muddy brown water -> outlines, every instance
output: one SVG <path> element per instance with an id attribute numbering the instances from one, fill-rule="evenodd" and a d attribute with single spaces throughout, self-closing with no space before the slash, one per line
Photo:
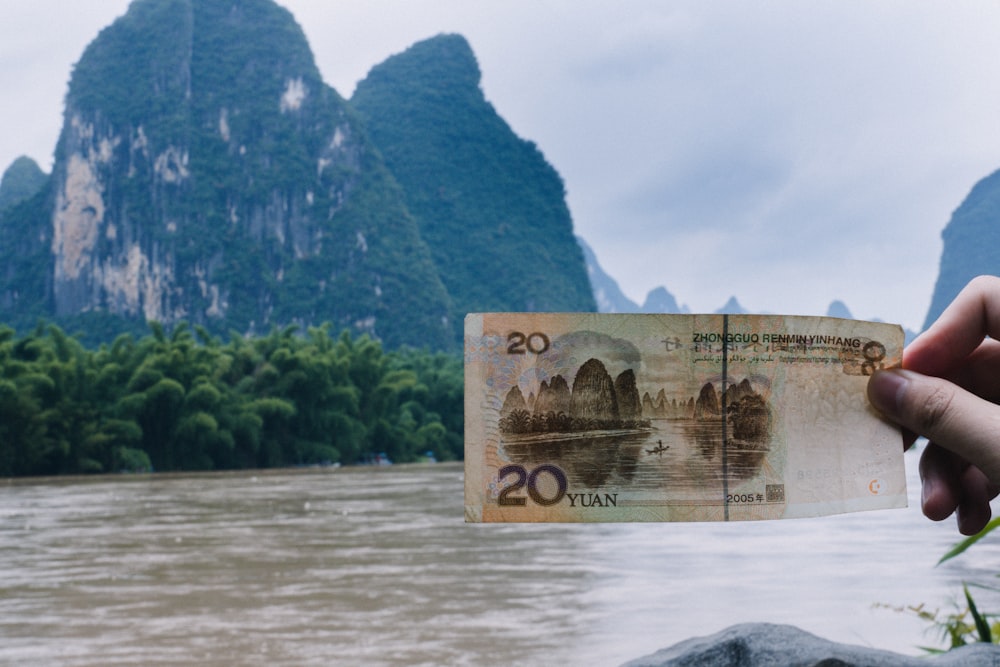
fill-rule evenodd
<path id="1" fill-rule="evenodd" d="M 948 611 L 964 580 L 993 584 L 1000 567 L 1000 548 L 987 541 L 948 565 L 933 565 L 958 536 L 953 523 L 932 524 L 916 508 L 916 457 L 909 453 L 910 509 L 788 521 L 747 524 L 469 525 L 462 522 L 462 468 L 455 464 L 203 474 L 0 480 L 0 664 L 9 665 L 473 665 L 548 664 L 615 665 L 685 639 L 746 621 L 788 622 L 830 639 L 919 655 L 918 645 L 937 643 L 916 616 L 882 607 L 923 603 Z M 1000 597 L 983 590 L 980 606 L 1000 610 Z"/>

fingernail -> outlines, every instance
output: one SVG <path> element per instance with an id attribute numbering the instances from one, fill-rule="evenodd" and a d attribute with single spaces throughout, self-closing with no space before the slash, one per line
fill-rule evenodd
<path id="1" fill-rule="evenodd" d="M 887 416 L 893 416 L 898 414 L 902 396 L 906 390 L 911 376 L 910 372 L 900 369 L 877 371 L 868 382 L 868 397 L 874 407 Z"/>

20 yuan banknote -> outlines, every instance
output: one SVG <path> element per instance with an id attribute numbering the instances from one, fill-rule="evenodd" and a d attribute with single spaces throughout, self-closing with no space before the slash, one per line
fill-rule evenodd
<path id="1" fill-rule="evenodd" d="M 876 370 L 901 364 L 903 333 L 898 325 L 802 316 L 554 313 L 472 313 L 465 320 L 465 518 L 471 522 L 715 521 L 791 518 L 907 506 L 901 434 L 872 408 L 866 397 L 867 378 Z"/>

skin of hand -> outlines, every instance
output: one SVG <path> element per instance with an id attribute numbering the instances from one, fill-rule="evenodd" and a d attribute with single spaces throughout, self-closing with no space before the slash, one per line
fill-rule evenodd
<path id="1" fill-rule="evenodd" d="M 1000 491 L 1000 321 L 1000 277 L 980 276 L 969 283 L 931 326 L 907 347 L 903 355 L 902 368 L 877 371 L 868 382 L 868 396 L 873 406 L 904 429 L 904 446 L 908 448 L 919 435 L 930 441 L 922 455 L 919 468 L 922 484 L 922 509 L 928 518 L 939 522 L 956 512 L 960 532 L 968 536 L 980 532 L 991 517 L 990 502 Z"/>

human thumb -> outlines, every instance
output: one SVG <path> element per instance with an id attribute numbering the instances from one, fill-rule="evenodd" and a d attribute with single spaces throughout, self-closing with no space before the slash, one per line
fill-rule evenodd
<path id="1" fill-rule="evenodd" d="M 877 371 L 868 382 L 868 396 L 873 406 L 887 418 L 946 449 L 979 468 L 993 484 L 1000 485 L 1000 407 L 973 394 L 946 380 L 902 369 Z"/>

